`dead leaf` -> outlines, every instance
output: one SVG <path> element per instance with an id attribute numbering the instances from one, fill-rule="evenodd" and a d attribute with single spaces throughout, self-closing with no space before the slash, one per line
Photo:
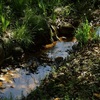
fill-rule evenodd
<path id="1" fill-rule="evenodd" d="M 54 98 L 54 100 L 62 100 L 59 98 Z"/>
<path id="2" fill-rule="evenodd" d="M 94 96 L 98 98 L 100 98 L 100 93 L 93 93 Z"/>

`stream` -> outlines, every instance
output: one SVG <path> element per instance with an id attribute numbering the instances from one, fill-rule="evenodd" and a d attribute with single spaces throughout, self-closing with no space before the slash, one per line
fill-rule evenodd
<path id="1" fill-rule="evenodd" d="M 38 53 L 35 55 L 33 53 L 33 55 L 31 54 L 27 56 L 30 57 L 27 61 L 27 62 L 24 63 L 20 65 L 22 67 L 17 67 L 13 69 L 12 67 L 10 68 L 8 67 L 5 69 L 1 69 L 5 72 L 6 69 L 6 73 L 7 74 L 1 73 L 0 76 L 0 99 L 7 97 L 8 99 L 11 95 L 14 99 L 15 100 L 16 98 L 19 99 L 23 96 L 27 96 L 31 91 L 36 89 L 36 87 L 40 86 L 41 83 L 43 79 L 45 79 L 51 72 L 52 74 L 52 66 L 54 66 L 54 65 L 58 67 L 61 66 L 62 62 L 67 59 L 67 58 L 69 55 L 69 51 L 72 50 L 72 46 L 77 43 L 76 41 L 72 42 L 57 41 L 55 45 L 51 48 L 46 50 L 42 50 L 39 54 L 39 55 L 38 54 Z M 37 67 L 36 71 L 31 71 L 27 68 L 30 66 L 35 66 Z M 37 58 L 41 58 L 42 60 L 42 57 L 48 60 L 49 58 L 49 62 L 45 60 L 39 61 L 41 60 L 36 60 Z M 100 26 L 97 30 L 97 33 L 100 37 Z M 37 55 L 38 55 L 38 56 L 35 56 Z"/>
<path id="2" fill-rule="evenodd" d="M 25 63 L 20 66 L 23 66 L 22 68 L 18 67 L 20 68 L 16 67 L 15 69 L 9 69 L 8 67 L 8 71 L 6 67 L 7 73 L 5 74 L 1 74 L 0 77 L 0 98 L 8 97 L 8 99 L 11 95 L 14 98 L 20 99 L 22 95 L 27 96 L 32 90 L 36 89 L 36 87 L 40 86 L 41 82 L 44 78 L 48 77 L 48 76 L 52 71 L 52 65 L 57 64 L 55 63 L 47 63 L 42 61 L 42 63 L 38 62 L 35 61 L 37 60 L 31 59 L 26 63 Z M 46 50 L 42 50 L 42 53 L 39 54 L 38 58 L 42 55 L 47 56 L 44 58 L 48 59 L 47 58 L 51 60 L 49 61 L 55 62 L 60 59 L 61 59 L 61 63 L 64 59 L 66 59 L 69 54 L 68 51 L 72 49 L 72 46 L 76 43 L 72 42 L 63 42 L 57 41 L 55 46 L 50 49 Z M 27 68 L 32 65 L 32 61 L 37 63 L 37 70 L 34 72 L 33 72 L 28 69 Z M 32 58 L 36 58 L 35 56 Z M 23 67 L 25 66 L 27 66 L 27 67 Z M 3 68 L 2 70 L 4 70 Z"/>

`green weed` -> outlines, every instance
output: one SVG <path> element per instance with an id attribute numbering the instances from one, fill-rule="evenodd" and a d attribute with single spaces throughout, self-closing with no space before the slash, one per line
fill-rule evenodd
<path id="1" fill-rule="evenodd" d="M 9 26 L 10 22 L 11 21 L 9 21 L 4 17 L 6 16 L 1 15 L 0 18 L 1 24 L 1 28 L 2 32 L 5 32 L 6 31 L 8 26 Z"/>
<path id="2" fill-rule="evenodd" d="M 78 41 L 81 46 L 86 44 L 91 37 L 90 36 L 90 30 L 91 28 L 88 22 L 88 20 L 87 20 L 83 23 L 81 23 L 81 24 L 76 31 L 76 35 L 75 35 Z"/>
<path id="3" fill-rule="evenodd" d="M 14 37 L 12 37 L 18 41 L 18 42 L 26 47 L 28 47 L 32 42 L 33 44 L 32 39 L 32 37 L 30 33 L 28 31 L 26 26 L 24 25 L 20 26 L 16 27 L 18 28 L 14 31 Z"/>

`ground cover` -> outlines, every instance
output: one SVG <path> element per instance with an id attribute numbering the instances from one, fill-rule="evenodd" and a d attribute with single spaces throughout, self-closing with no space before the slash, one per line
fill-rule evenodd
<path id="1" fill-rule="evenodd" d="M 93 42 L 91 41 L 84 47 L 79 50 L 77 50 L 72 54 L 71 55 L 63 66 L 59 67 L 54 73 L 50 75 L 48 79 L 45 79 L 42 85 L 30 94 L 29 95 L 26 99 L 27 100 L 99 100 L 100 98 L 100 86 L 99 81 L 100 83 L 100 41 L 97 41 Z"/>

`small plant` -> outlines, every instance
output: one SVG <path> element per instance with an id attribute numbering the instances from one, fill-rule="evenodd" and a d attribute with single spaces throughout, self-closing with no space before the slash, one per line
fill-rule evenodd
<path id="1" fill-rule="evenodd" d="M 21 25 L 23 26 L 17 26 L 19 27 L 15 30 L 14 35 L 14 37 L 13 38 L 17 40 L 20 44 L 25 46 L 27 48 L 32 42 L 33 44 L 32 39 L 32 37 L 30 33 L 28 31 L 25 25 Z"/>
<path id="2" fill-rule="evenodd" d="M 5 32 L 6 31 L 8 26 L 9 26 L 10 22 L 11 21 L 6 20 L 5 16 L 1 15 L 0 18 L 1 24 L 1 28 L 2 32 Z"/>
<path id="3" fill-rule="evenodd" d="M 39 1 L 38 0 L 38 4 L 39 8 L 43 11 L 43 15 L 46 16 L 47 14 L 47 10 L 46 12 L 47 6 L 46 5 L 43 1 L 43 0 Z"/>
<path id="4" fill-rule="evenodd" d="M 75 35 L 78 41 L 81 46 L 86 44 L 91 37 L 90 32 L 91 27 L 90 26 L 88 22 L 88 20 L 85 21 L 87 22 L 85 22 L 80 25 L 76 31 L 76 35 Z"/>

